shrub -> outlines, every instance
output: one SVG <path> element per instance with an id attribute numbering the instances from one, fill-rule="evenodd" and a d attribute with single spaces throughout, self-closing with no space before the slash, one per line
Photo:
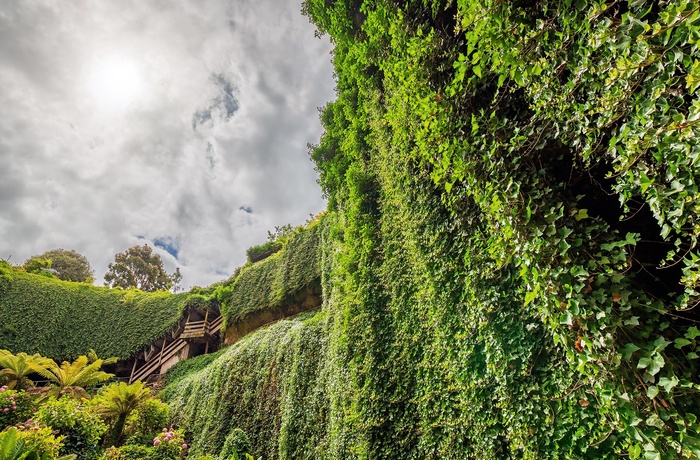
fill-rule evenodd
<path id="1" fill-rule="evenodd" d="M 186 454 L 188 447 L 185 442 L 182 430 L 175 430 L 171 429 L 165 429 L 153 439 L 153 445 L 155 453 L 152 458 L 156 460 L 164 460 L 178 458 L 183 456 Z"/>
<path id="2" fill-rule="evenodd" d="M 4 387 L 0 387 L 0 428 L 2 428 L 26 421 L 31 416 L 34 406 L 31 396 L 24 391 L 9 390 Z"/>
<path id="3" fill-rule="evenodd" d="M 283 243 L 276 241 L 270 241 L 261 245 L 250 247 L 246 252 L 248 260 L 252 263 L 254 263 L 262 260 L 279 251 L 283 248 Z"/>
<path id="4" fill-rule="evenodd" d="M 233 455 L 242 455 L 248 453 L 251 449 L 250 441 L 246 433 L 242 430 L 238 428 L 234 428 L 227 436 L 220 454 L 220 457 L 226 459 Z"/>
<path id="5" fill-rule="evenodd" d="M 154 398 L 146 401 L 137 409 L 132 412 L 127 419 L 124 432 L 127 438 L 126 444 L 151 444 L 155 435 L 157 434 L 161 427 L 167 424 L 170 414 L 169 406 L 158 399 Z"/>
<path id="6" fill-rule="evenodd" d="M 18 440 L 24 441 L 25 445 L 31 445 L 43 460 L 48 459 L 56 459 L 63 445 L 64 436 L 55 436 L 53 428 L 40 425 L 35 421 L 30 419 L 22 425 L 18 425 Z"/>
<path id="7" fill-rule="evenodd" d="M 94 459 L 99 457 L 100 451 L 99 445 L 103 435 L 107 430 L 107 426 L 101 419 L 93 407 L 86 406 L 74 399 L 65 397 L 60 399 L 56 399 L 52 397 L 37 410 L 35 418 L 38 422 L 42 423 L 58 431 L 61 435 L 65 436 L 62 454 L 76 454 L 78 459 Z"/>

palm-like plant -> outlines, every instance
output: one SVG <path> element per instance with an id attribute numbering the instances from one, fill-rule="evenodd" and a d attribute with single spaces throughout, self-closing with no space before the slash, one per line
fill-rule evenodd
<path id="1" fill-rule="evenodd" d="M 52 385 L 48 395 L 59 394 L 64 394 L 79 398 L 89 398 L 85 388 L 110 379 L 114 374 L 104 372 L 100 370 L 105 360 L 100 359 L 96 359 L 92 361 L 86 356 L 81 356 L 71 363 L 65 361 L 59 366 L 54 360 L 50 359 L 41 367 L 35 368 L 35 372 L 50 380 Z"/>
<path id="2" fill-rule="evenodd" d="M 123 382 L 112 384 L 101 392 L 96 401 L 98 413 L 109 420 L 113 420 L 113 425 L 111 433 L 111 441 L 113 445 L 117 445 L 121 439 L 125 423 L 130 413 L 141 406 L 144 402 L 151 398 L 150 390 L 142 382 L 138 381 L 133 384 L 129 385 Z"/>
<path id="3" fill-rule="evenodd" d="M 48 364 L 49 359 L 38 354 L 30 355 L 23 353 L 13 354 L 7 350 L 0 350 L 0 366 L 3 368 L 0 372 L 0 376 L 4 377 L 7 382 L 8 389 L 23 389 L 34 384 L 27 376 L 33 373 L 37 372 L 37 368 L 41 368 Z"/>

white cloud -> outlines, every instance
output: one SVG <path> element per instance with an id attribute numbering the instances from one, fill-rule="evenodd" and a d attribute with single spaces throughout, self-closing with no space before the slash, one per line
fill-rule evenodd
<path id="1" fill-rule="evenodd" d="M 128 1 L 35 1 L 6 4 L 0 12 L 0 157 L 0 257 L 18 263 L 35 254 L 57 247 L 74 249 L 88 257 L 100 278 L 116 252 L 159 238 L 177 242 L 184 286 L 205 285 L 225 277 L 244 261 L 246 247 L 264 241 L 268 229 L 287 223 L 297 224 L 324 208 L 312 164 L 307 157 L 306 142 L 317 142 L 321 132 L 316 108 L 334 97 L 329 44 L 313 37 L 313 28 L 299 12 L 301 5 L 287 0 L 182 2 Z M 124 105 L 106 104 L 90 93 L 90 79 L 100 61 L 115 55 L 129 64 L 140 79 L 136 98 Z M 163 249 L 157 249 L 172 272 L 177 261 Z M 193 117 L 200 113 L 200 122 L 193 129 Z"/>

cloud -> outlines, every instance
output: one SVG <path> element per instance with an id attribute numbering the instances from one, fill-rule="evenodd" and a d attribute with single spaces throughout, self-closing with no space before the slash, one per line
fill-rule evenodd
<path id="1" fill-rule="evenodd" d="M 232 82 L 222 74 L 215 74 L 210 78 L 218 90 L 218 94 L 213 98 L 208 106 L 195 112 L 192 118 L 192 128 L 196 129 L 198 125 L 206 124 L 213 121 L 216 117 L 222 122 L 228 122 L 234 114 L 239 108 L 239 104 L 234 93 L 234 87 Z"/>
<path id="2" fill-rule="evenodd" d="M 55 247 L 72 248 L 87 256 L 100 278 L 116 254 L 139 242 L 139 235 L 153 242 L 171 273 L 178 264 L 183 272 L 183 286 L 206 285 L 225 277 L 245 260 L 245 248 L 265 240 L 267 230 L 286 223 L 299 224 L 325 207 L 306 148 L 306 142 L 318 142 L 321 131 L 316 108 L 334 97 L 329 43 L 313 37 L 313 27 L 299 14 L 300 4 L 286 0 L 188 2 L 184 0 L 158 4 L 134 0 L 42 2 L 32 0 L 4 5 L 0 14 L 0 152 L 0 256 L 16 263 Z M 119 106 L 104 106 L 86 90 L 95 66 L 107 55 L 131 62 L 141 79 L 138 97 Z"/>

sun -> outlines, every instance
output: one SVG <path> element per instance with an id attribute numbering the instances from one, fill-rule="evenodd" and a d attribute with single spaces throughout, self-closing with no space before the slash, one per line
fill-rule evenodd
<path id="1" fill-rule="evenodd" d="M 129 59 L 119 56 L 105 56 L 95 61 L 88 75 L 87 82 L 87 90 L 98 105 L 110 109 L 125 109 L 138 97 L 141 90 L 141 78 L 137 66 Z"/>

